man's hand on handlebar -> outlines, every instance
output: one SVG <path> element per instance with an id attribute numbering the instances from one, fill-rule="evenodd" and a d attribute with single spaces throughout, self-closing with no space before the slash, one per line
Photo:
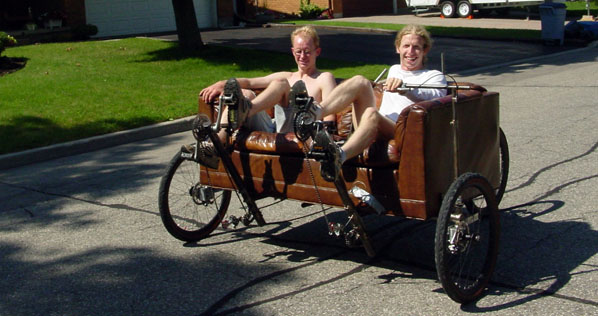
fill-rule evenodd
<path id="1" fill-rule="evenodd" d="M 409 91 L 405 89 L 401 89 L 403 85 L 403 81 L 401 79 L 397 78 L 387 78 L 387 79 L 383 86 L 384 91 L 393 92 L 398 92 L 398 93 L 403 95 L 407 93 Z"/>

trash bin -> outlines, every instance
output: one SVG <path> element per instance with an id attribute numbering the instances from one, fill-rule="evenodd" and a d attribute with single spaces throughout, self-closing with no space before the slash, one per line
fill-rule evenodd
<path id="1" fill-rule="evenodd" d="M 557 41 L 561 46 L 564 41 L 564 25 L 566 13 L 566 7 L 564 3 L 556 2 L 552 2 L 550 3 L 545 3 L 539 6 L 539 10 L 541 19 L 541 33 L 542 39 L 545 43 Z"/>

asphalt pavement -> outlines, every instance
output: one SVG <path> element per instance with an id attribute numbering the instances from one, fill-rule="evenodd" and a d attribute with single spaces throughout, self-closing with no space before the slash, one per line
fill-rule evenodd
<path id="1" fill-rule="evenodd" d="M 0 171 L 0 315 L 359 315 L 456 315 L 484 313 L 495 315 L 597 315 L 598 306 L 598 210 L 594 202 L 598 189 L 598 144 L 596 94 L 598 86 L 598 48 L 594 45 L 584 48 L 535 47 L 542 52 L 525 55 L 528 43 L 511 43 L 511 50 L 497 52 L 482 65 L 450 62 L 459 80 L 474 82 L 501 94 L 501 126 L 507 135 L 511 157 L 510 177 L 501 208 L 502 237 L 498 264 L 487 294 L 474 304 L 460 306 L 449 299 L 436 280 L 433 257 L 434 222 L 411 221 L 398 218 L 368 218 L 366 225 L 377 233 L 375 239 L 380 255 L 372 260 L 360 249 L 346 249 L 342 241 L 328 236 L 319 206 L 303 208 L 296 201 L 259 200 L 268 225 L 217 231 L 209 238 L 198 243 L 183 243 L 170 236 L 162 226 L 157 207 L 158 185 L 167 163 L 182 144 L 193 141 L 190 132 L 174 133 Z M 241 206 L 234 195 L 228 214 L 242 215 Z M 342 210 L 327 210 L 333 220 L 344 219 Z M 523 55 L 510 59 L 500 59 L 516 51 Z M 447 49 L 461 46 L 448 40 Z"/>

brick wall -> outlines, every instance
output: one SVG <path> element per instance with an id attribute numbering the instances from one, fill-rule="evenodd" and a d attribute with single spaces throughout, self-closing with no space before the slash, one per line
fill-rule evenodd
<path id="1" fill-rule="evenodd" d="M 218 17 L 232 17 L 233 15 L 233 8 L 232 1 L 228 0 L 218 0 L 217 4 L 218 12 Z"/>
<path id="2" fill-rule="evenodd" d="M 253 7 L 249 10 L 254 12 L 256 4 L 260 9 L 265 9 L 279 13 L 289 14 L 293 14 L 297 15 L 299 12 L 300 4 L 300 0 L 246 0 L 248 8 Z M 322 8 L 328 8 L 328 0 L 311 0 L 311 3 L 316 5 Z"/>
<path id="3" fill-rule="evenodd" d="M 382 14 L 393 14 L 393 0 L 330 0 L 336 17 L 364 16 Z M 299 14 L 300 0 L 245 0 L 247 16 L 253 16 L 256 11 L 256 6 L 261 10 L 265 9 L 279 13 L 290 14 Z M 329 0 L 311 0 L 312 3 L 324 9 L 329 7 Z M 404 0 L 398 0 L 398 7 L 404 7 Z M 239 13 L 243 13 L 240 9 Z"/>
<path id="4" fill-rule="evenodd" d="M 63 6 L 64 10 L 67 15 L 66 24 L 71 27 L 73 26 L 82 25 L 86 24 L 85 9 L 85 0 L 63 0 Z"/>

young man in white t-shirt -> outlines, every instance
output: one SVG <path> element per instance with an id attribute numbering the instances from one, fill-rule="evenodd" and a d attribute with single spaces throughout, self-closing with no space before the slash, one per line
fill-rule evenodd
<path id="1" fill-rule="evenodd" d="M 424 69 L 426 57 L 432 46 L 431 36 L 423 26 L 415 25 L 406 25 L 397 35 L 395 42 L 395 48 L 400 57 L 400 64 L 391 66 L 384 88 L 383 100 L 379 112 L 377 109 L 372 85 L 370 80 L 362 76 L 356 76 L 343 82 L 318 104 L 314 102 L 310 110 L 314 113 L 316 120 L 334 113 L 339 112 L 353 103 L 353 111 L 356 122 L 356 128 L 353 134 L 341 148 L 335 144 L 328 134 L 318 133 L 314 139 L 314 148 L 323 148 L 331 153 L 331 159 L 322 162 L 321 171 L 323 178 L 329 181 L 334 181 L 338 176 L 343 162 L 361 153 L 377 139 L 393 139 L 396 121 L 399 115 L 404 108 L 414 103 L 446 95 L 446 89 L 416 89 L 407 91 L 397 90 L 403 83 L 414 84 L 446 84 L 446 78 L 440 71 Z"/>

